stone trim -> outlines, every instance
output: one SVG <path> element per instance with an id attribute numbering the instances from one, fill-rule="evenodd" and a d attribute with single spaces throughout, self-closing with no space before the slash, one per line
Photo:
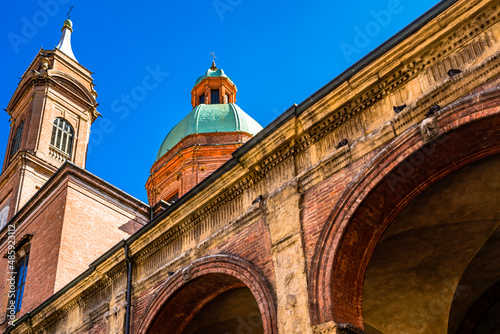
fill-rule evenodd
<path id="1" fill-rule="evenodd" d="M 354 219 L 360 208 L 367 207 L 366 201 L 369 196 L 376 193 L 381 193 L 380 186 L 388 189 L 390 185 L 386 177 L 397 175 L 398 167 L 410 164 L 408 160 L 412 154 L 419 152 L 425 156 L 424 144 L 418 127 L 413 127 L 399 136 L 379 153 L 353 180 L 333 209 L 316 245 L 314 258 L 311 263 L 310 276 L 310 292 L 312 303 L 311 310 L 313 322 L 317 324 L 332 320 L 343 322 L 347 320 L 359 326 L 362 322 L 360 299 L 361 291 L 343 292 L 356 294 L 347 298 L 345 303 L 349 304 L 351 309 L 355 309 L 358 314 L 342 315 L 340 310 L 341 305 L 333 306 L 333 294 L 338 294 L 332 284 L 332 280 L 337 279 L 347 270 L 362 270 L 357 266 L 354 253 L 351 260 L 345 260 L 352 264 L 347 268 L 341 269 L 336 267 L 339 260 L 341 246 L 344 235 Z M 464 125 L 470 124 L 476 126 L 500 119 L 500 112 L 494 105 L 500 105 L 500 88 L 497 87 L 466 97 L 443 109 L 437 115 L 439 126 L 442 132 L 436 139 L 426 145 L 429 152 L 428 145 L 433 145 L 435 150 L 438 145 L 451 144 L 446 135 L 456 135 L 457 129 L 468 129 Z M 460 158 L 455 163 L 448 161 L 451 165 L 443 169 L 437 170 L 425 182 L 421 181 L 416 192 L 403 196 L 405 201 L 393 206 L 398 208 L 382 219 L 387 225 L 397 213 L 415 196 L 425 188 L 463 165 L 500 151 L 500 136 L 496 134 L 498 142 L 488 141 L 487 145 L 482 144 L 474 146 L 472 142 L 475 138 L 463 138 L 460 144 L 464 145 L 457 154 L 465 154 L 465 147 L 469 147 L 472 153 L 466 158 Z M 481 110 L 487 100 L 490 109 Z M 432 165 L 426 165 L 426 169 L 431 173 Z M 369 261 L 369 256 L 364 255 L 362 261 Z M 383 228 L 377 227 L 377 233 L 383 233 Z M 365 221 L 364 229 L 372 229 Z M 451 159 L 452 152 L 447 152 L 447 159 Z M 494 131 L 486 135 L 494 137 Z M 350 285 L 359 287 L 359 283 Z M 404 181 L 408 182 L 409 178 Z"/>
<path id="2" fill-rule="evenodd" d="M 146 309 L 144 318 L 135 332 L 138 334 L 146 334 L 149 328 L 153 323 L 155 317 L 174 294 L 186 286 L 190 281 L 208 274 L 223 274 L 233 276 L 249 288 L 256 300 L 261 313 L 264 332 L 269 334 L 278 333 L 277 326 L 275 298 L 270 285 L 265 278 L 253 264 L 245 260 L 235 256 L 222 254 L 203 257 L 193 262 L 184 268 L 178 271 L 169 278 L 151 299 Z"/>

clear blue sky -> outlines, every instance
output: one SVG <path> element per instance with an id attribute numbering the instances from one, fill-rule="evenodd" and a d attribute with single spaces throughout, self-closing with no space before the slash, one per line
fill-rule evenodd
<path id="1" fill-rule="evenodd" d="M 299 103 L 437 3 L 437 0 L 279 1 L 251 0 L 163 1 L 94 1 L 43 0 L 39 1 L 2 1 L 0 13 L 1 24 L 2 88 L 0 92 L 0 107 L 6 108 L 22 74 L 40 49 L 53 49 L 59 40 L 62 26 L 70 5 L 76 6 L 71 14 L 74 31 L 72 38 L 73 52 L 81 64 L 92 71 L 98 94 L 99 112 L 103 115 L 93 123 L 87 166 L 89 171 L 147 203 L 144 186 L 160 145 L 169 130 L 191 110 L 190 92 L 196 79 L 206 71 L 211 63 L 210 51 L 216 53 L 218 67 L 224 69 L 238 87 L 237 104 L 264 127 L 294 103 Z M 169 73 L 160 78 L 157 86 L 135 100 L 131 107 L 123 108 L 122 96 L 137 92 L 149 70 Z M 9 131 L 9 115 L 0 110 L 0 158 L 2 163 Z"/>

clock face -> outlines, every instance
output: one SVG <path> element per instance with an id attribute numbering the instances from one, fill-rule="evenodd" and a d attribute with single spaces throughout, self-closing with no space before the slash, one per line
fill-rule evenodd
<path id="1" fill-rule="evenodd" d="M 9 206 L 6 206 L 2 208 L 0 212 L 0 230 L 4 228 L 7 223 L 7 219 L 9 210 Z"/>

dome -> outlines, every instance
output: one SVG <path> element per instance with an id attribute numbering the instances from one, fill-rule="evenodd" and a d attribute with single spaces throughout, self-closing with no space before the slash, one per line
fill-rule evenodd
<path id="1" fill-rule="evenodd" d="M 70 19 L 66 19 L 64 22 L 63 26 L 68 26 L 66 27 L 72 28 L 72 24 L 73 25 L 71 20 Z"/>
<path id="2" fill-rule="evenodd" d="M 231 103 L 226 104 L 201 104 L 192 109 L 190 113 L 168 133 L 159 149 L 156 160 L 163 156 L 169 150 L 187 136 L 192 134 L 203 133 L 228 132 L 245 132 L 255 136 L 263 127 L 253 119 L 235 104 Z"/>
<path id="3" fill-rule="evenodd" d="M 206 73 L 198 78 L 195 83 L 195 86 L 199 84 L 202 80 L 208 77 L 222 77 L 227 78 L 230 82 L 234 84 L 230 78 L 226 75 L 222 69 L 217 69 L 214 64 L 211 68 L 206 71 Z"/>

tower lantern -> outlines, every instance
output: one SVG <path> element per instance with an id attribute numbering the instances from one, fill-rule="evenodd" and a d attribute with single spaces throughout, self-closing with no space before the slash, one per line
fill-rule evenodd
<path id="1" fill-rule="evenodd" d="M 219 104 L 236 103 L 236 94 L 237 90 L 236 86 L 228 76 L 224 72 L 222 69 L 218 69 L 215 63 L 215 57 L 212 53 L 214 59 L 210 68 L 206 72 L 206 73 L 198 78 L 191 92 L 192 98 L 192 106 L 195 107 L 201 104 Z"/>

